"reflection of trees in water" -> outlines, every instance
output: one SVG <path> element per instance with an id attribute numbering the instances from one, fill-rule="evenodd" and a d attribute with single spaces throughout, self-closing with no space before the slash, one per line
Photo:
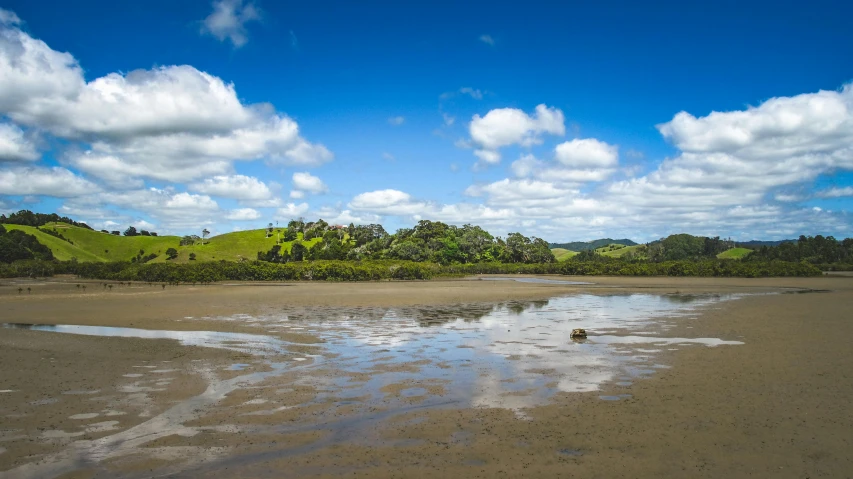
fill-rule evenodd
<path id="1" fill-rule="evenodd" d="M 484 317 L 501 310 L 505 310 L 517 315 L 529 310 L 542 308 L 548 305 L 548 300 L 526 301 L 513 301 L 498 303 L 467 303 L 452 305 L 421 306 L 416 308 L 398 308 L 398 316 L 403 317 L 409 317 L 416 321 L 422 326 L 438 325 L 459 320 L 470 322 L 478 321 Z"/>
<path id="2" fill-rule="evenodd" d="M 390 317 L 401 319 L 411 319 L 421 326 L 426 327 L 461 320 L 468 322 L 478 321 L 484 317 L 497 311 L 504 310 L 517 315 L 529 310 L 541 309 L 549 304 L 549 300 L 523 301 L 514 300 L 500 303 L 462 303 L 450 305 L 425 305 L 392 308 L 368 307 L 299 307 L 287 308 L 282 312 L 289 321 L 326 322 L 353 320 L 378 321 Z"/>
<path id="3" fill-rule="evenodd" d="M 500 306 L 493 303 L 464 303 L 464 304 L 409 307 L 399 308 L 397 312 L 398 317 L 406 318 L 410 318 L 415 321 L 421 326 L 439 325 L 460 319 L 466 322 L 477 321 L 495 311 Z"/>
<path id="4" fill-rule="evenodd" d="M 684 304 L 691 303 L 702 300 L 720 300 L 722 296 L 718 294 L 665 294 L 660 296 L 666 301 L 677 304 Z"/>
<path id="5" fill-rule="evenodd" d="M 343 320 L 381 320 L 387 316 L 391 308 L 383 307 L 350 307 L 318 306 L 316 307 L 300 307 L 286 308 L 282 313 L 289 321 L 323 322 L 327 321 L 331 322 L 335 322 Z"/>
<path id="6" fill-rule="evenodd" d="M 538 300 L 534 301 L 510 301 L 502 305 L 509 311 L 514 314 L 518 315 L 528 310 L 541 309 L 549 304 L 549 300 Z"/>

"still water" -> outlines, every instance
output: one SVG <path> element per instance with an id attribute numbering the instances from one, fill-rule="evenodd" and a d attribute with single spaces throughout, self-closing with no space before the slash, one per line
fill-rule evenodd
<path id="1" fill-rule="evenodd" d="M 657 370 L 670 367 L 663 353 L 687 347 L 711 347 L 741 345 L 740 340 L 674 336 L 667 333 L 679 322 L 695 321 L 700 309 L 737 299 L 739 295 L 603 295 L 579 294 L 532 302 L 513 301 L 496 304 L 485 303 L 397 308 L 299 308 L 259 317 L 244 315 L 210 319 L 237 321 L 259 327 L 259 335 L 202 331 L 159 331 L 125 328 L 60 325 L 4 324 L 8 327 L 86 335 L 173 339 L 185 345 L 228 349 L 248 353 L 270 362 L 281 362 L 274 358 L 288 352 L 289 343 L 276 337 L 276 333 L 310 333 L 323 339 L 321 353 L 310 359 L 323 361 L 322 370 L 298 380 L 323 391 L 322 396 L 380 403 L 389 401 L 388 385 L 396 385 L 394 397 L 440 396 L 462 406 L 507 408 L 518 410 L 546 403 L 554 394 L 599 391 L 605 386 L 626 388 L 638 379 L 652 375 Z M 569 333 L 576 328 L 587 329 L 587 340 L 570 340 Z M 630 395 L 606 394 L 601 399 L 616 400 Z M 289 359 L 303 362 L 302 356 Z"/>

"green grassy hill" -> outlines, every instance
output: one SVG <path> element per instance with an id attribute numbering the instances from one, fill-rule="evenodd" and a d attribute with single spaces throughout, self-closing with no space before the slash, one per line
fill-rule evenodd
<path id="1" fill-rule="evenodd" d="M 267 229 L 256 229 L 223 234 L 207 239 L 205 244 L 198 243 L 194 245 L 176 247 L 179 256 L 172 262 L 188 262 L 190 253 L 196 253 L 196 261 L 212 261 L 225 260 L 230 261 L 255 260 L 259 251 L 267 252 L 277 244 L 278 233 L 274 232 L 271 237 L 267 237 Z M 308 248 L 321 241 L 321 237 L 302 242 Z M 290 251 L 293 242 L 281 243 L 282 250 Z M 167 261 L 165 256 L 154 258 L 153 262 L 163 262 Z M 302 233 L 298 233 L 298 238 L 302 240 Z"/>
<path id="2" fill-rule="evenodd" d="M 718 254 L 716 258 L 723 259 L 742 259 L 753 251 L 750 249 L 739 247 L 730 249 Z"/>
<path id="3" fill-rule="evenodd" d="M 577 252 L 568 250 L 563 248 L 554 248 L 550 250 L 554 255 L 557 261 L 564 261 L 578 254 Z"/>
<path id="4" fill-rule="evenodd" d="M 141 249 L 145 255 L 153 253 L 159 256 L 150 262 L 167 262 L 165 251 L 169 248 L 175 248 L 178 252 L 178 257 L 173 262 L 188 262 L 190 253 L 196 253 L 196 261 L 212 261 L 219 260 L 238 261 L 242 259 L 256 260 L 258 251 L 268 251 L 275 245 L 278 237 L 276 232 L 269 239 L 265 229 L 242 231 L 224 234 L 207 239 L 205 244 L 198 243 L 194 245 L 180 246 L 181 237 L 175 236 L 118 236 L 61 223 L 51 223 L 41 227 L 61 234 L 72 243 L 48 234 L 33 227 L 10 224 L 3 225 L 9 230 L 20 230 L 35 236 L 39 242 L 50 248 L 56 258 L 60 260 L 69 260 L 76 257 L 78 261 L 128 261 L 139 254 Z M 303 243 L 306 247 L 310 247 L 323 239 L 315 238 Z M 289 251 L 293 243 L 281 243 L 282 249 Z"/>
<path id="5" fill-rule="evenodd" d="M 595 250 L 613 244 L 620 244 L 628 246 L 633 246 L 638 244 L 628 238 L 620 239 L 603 238 L 586 242 L 554 243 L 549 243 L 549 247 L 553 249 L 566 249 L 572 251 L 581 252 L 579 251 Z"/>
<path id="6" fill-rule="evenodd" d="M 614 244 L 595 250 L 603 256 L 612 257 L 621 257 L 629 252 L 633 252 L 642 255 L 645 250 L 645 245 L 635 245 L 629 246 L 618 244 Z"/>
<path id="7" fill-rule="evenodd" d="M 618 243 L 613 243 L 597 248 L 595 248 L 595 252 L 603 255 L 607 254 L 608 256 L 612 256 L 616 252 L 626 247 L 626 245 Z"/>
<path id="8" fill-rule="evenodd" d="M 49 229 L 61 234 L 73 243 L 60 239 L 38 230 L 34 227 L 8 224 L 4 226 L 8 229 L 17 229 L 33 235 L 43 244 L 49 247 L 58 260 L 68 260 L 75 256 L 78 261 L 117 261 L 128 260 L 138 254 L 140 250 L 144 250 L 146 254 L 160 252 L 161 255 L 168 247 L 177 246 L 180 238 L 173 236 L 140 236 L 128 237 L 118 236 L 60 223 L 43 225 L 41 229 Z"/>
<path id="9" fill-rule="evenodd" d="M 56 258 L 60 260 L 69 260 L 73 257 L 77 257 L 81 261 L 103 261 L 103 259 L 79 248 L 63 240 L 38 231 L 33 227 L 8 224 L 2 225 L 8 230 L 19 230 L 35 236 L 40 243 L 48 247 Z"/>

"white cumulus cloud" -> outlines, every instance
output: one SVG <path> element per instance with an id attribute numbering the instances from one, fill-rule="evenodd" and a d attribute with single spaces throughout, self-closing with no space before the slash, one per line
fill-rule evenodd
<path id="1" fill-rule="evenodd" d="M 499 163 L 501 159 L 501 155 L 497 151 L 489 150 L 476 150 L 472 153 L 479 159 L 479 164 L 487 164 L 491 165 Z"/>
<path id="2" fill-rule="evenodd" d="M 88 210 L 97 212 L 105 207 L 116 207 L 129 211 L 139 212 L 157 220 L 164 229 L 174 232 L 184 232 L 211 225 L 220 219 L 221 211 L 217 202 L 208 196 L 176 191 L 173 187 L 153 188 L 112 191 L 107 191 L 71 199 L 64 206 L 65 210 L 84 211 Z"/>
<path id="3" fill-rule="evenodd" d="M 165 66 L 125 73 L 112 73 L 86 82 L 78 62 L 69 54 L 56 51 L 16 27 L 7 24 L 0 28 L 0 113 L 21 125 L 45 130 L 59 137 L 83 141 L 87 148 L 67 156 L 66 162 L 89 174 L 115 183 L 117 178 L 148 178 L 176 181 L 184 181 L 232 173 L 232 161 L 262 160 L 287 165 L 315 166 L 332 160 L 333 154 L 322 145 L 310 143 L 300 135 L 297 123 L 268 104 L 244 104 L 239 99 L 234 85 L 188 65 Z"/>
<path id="4" fill-rule="evenodd" d="M 541 104 L 536 107 L 533 115 L 529 115 L 520 109 L 510 108 L 493 109 L 483 116 L 474 115 L 469 125 L 469 131 L 472 143 L 480 147 L 474 152 L 482 162 L 489 163 L 497 163 L 500 158 L 498 150 L 503 147 L 516 144 L 524 146 L 531 146 L 542 142 L 541 135 L 545 133 L 560 136 L 565 134 L 564 116 L 561 110 Z"/>
<path id="5" fill-rule="evenodd" d="M 309 205 L 303 202 L 299 204 L 291 203 L 286 204 L 284 207 L 280 208 L 276 211 L 276 218 L 288 220 L 291 219 L 295 219 L 304 215 L 309 209 Z"/>
<path id="6" fill-rule="evenodd" d="M 22 129 L 16 125 L 8 123 L 0 123 L 0 162 L 7 161 L 33 161 L 39 159 L 40 155 L 31 139 L 27 137 Z"/>
<path id="7" fill-rule="evenodd" d="M 847 186 L 849 187 L 835 187 L 817 192 L 817 196 L 824 198 L 853 197 L 853 187 Z"/>
<path id="8" fill-rule="evenodd" d="M 540 160 L 529 154 L 524 155 L 518 160 L 512 163 L 511 169 L 517 177 L 531 177 L 544 181 L 559 183 L 578 183 L 600 182 L 605 180 L 615 173 L 618 162 L 618 147 L 596 139 L 576 139 L 556 145 L 553 162 Z"/>
<path id="9" fill-rule="evenodd" d="M 318 177 L 314 176 L 307 172 L 298 172 L 293 174 L 292 179 L 292 183 L 295 190 L 316 194 L 325 193 L 328 189 L 327 185 Z"/>
<path id="10" fill-rule="evenodd" d="M 416 201 L 407 193 L 397 190 L 389 189 L 368 192 L 359 194 L 354 197 L 349 204 L 350 209 L 370 212 L 382 215 L 398 215 L 402 216 L 419 214 L 427 204 L 426 202 Z"/>
<path id="11" fill-rule="evenodd" d="M 562 143 L 556 146 L 555 151 L 555 157 L 558 162 L 567 167 L 575 168 L 600 167 L 611 167 L 616 165 L 618 161 L 618 147 L 606 143 L 593 138 L 586 139 L 576 139 Z"/>
<path id="12" fill-rule="evenodd" d="M 72 197 L 90 194 L 99 190 L 97 186 L 85 179 L 62 167 L 47 168 L 43 167 L 18 167 L 4 170 L 0 170 L 0 195 L 41 195 L 55 197 Z"/>
<path id="13" fill-rule="evenodd" d="M 191 190 L 209 195 L 239 200 L 242 202 L 264 202 L 271 199 L 273 194 L 268 186 L 257 178 L 243 175 L 235 175 L 225 176 L 223 175 L 205 179 L 204 181 L 191 184 L 187 187 Z"/>
<path id="14" fill-rule="evenodd" d="M 20 19 L 14 12 L 0 8 L 0 24 L 11 25 L 17 25 L 21 23 Z"/>
<path id="15" fill-rule="evenodd" d="M 256 220 L 260 218 L 261 214 L 257 210 L 250 208 L 242 208 L 238 209 L 232 210 L 226 213 L 225 217 L 227 220 L 238 221 L 243 221 Z"/>
<path id="16" fill-rule="evenodd" d="M 355 196 L 348 205 L 352 210 L 379 216 L 398 216 L 417 221 L 421 219 L 431 219 L 456 224 L 475 223 L 486 225 L 509 224 L 508 221 L 515 215 L 511 209 L 495 209 L 487 206 L 464 203 L 443 205 L 426 201 L 417 200 L 407 193 L 392 189 L 387 189 L 363 193 Z"/>
<path id="17" fill-rule="evenodd" d="M 236 49 L 246 44 L 248 40 L 246 24 L 252 21 L 258 21 L 261 17 L 260 13 L 256 6 L 252 3 L 243 4 L 243 0 L 220 0 L 212 2 L 213 11 L 204 19 L 201 32 L 212 35 L 221 41 L 229 40 Z"/>

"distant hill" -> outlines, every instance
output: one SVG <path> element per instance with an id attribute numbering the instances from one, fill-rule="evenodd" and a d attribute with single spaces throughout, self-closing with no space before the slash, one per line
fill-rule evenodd
<path id="1" fill-rule="evenodd" d="M 191 245 L 180 245 L 181 237 L 175 236 L 118 236 L 68 224 L 63 222 L 43 224 L 39 229 L 30 226 L 10 224 L 4 225 L 7 230 L 19 230 L 36 237 L 39 242 L 49 248 L 57 259 L 66 261 L 76 257 L 79 261 L 101 262 L 106 261 L 129 261 L 135 257 L 151 255 L 157 255 L 148 262 L 163 262 L 167 260 L 165 252 L 170 248 L 175 248 L 178 254 L 174 262 L 188 262 L 190 253 L 194 253 L 198 261 L 224 260 L 235 261 L 256 259 L 258 251 L 267 251 L 276 244 L 280 233 L 276 231 L 273 235 L 268 237 L 265 229 L 234 232 L 208 238 L 203 245 L 200 240 Z M 307 248 L 321 241 L 321 237 L 302 242 Z M 282 249 L 289 250 L 293 242 L 282 242 Z M 300 240 L 303 233 L 299 233 Z"/>
<path id="2" fill-rule="evenodd" d="M 605 257 L 613 257 L 618 258 L 630 253 L 644 258 L 645 254 L 646 246 L 641 244 L 637 244 L 629 246 L 625 246 L 619 243 L 611 244 L 604 247 L 598 248 L 595 251 Z"/>
<path id="3" fill-rule="evenodd" d="M 621 244 L 627 246 L 634 246 L 639 244 L 629 239 L 616 239 L 604 238 L 586 242 L 554 243 L 548 244 L 550 249 L 560 248 L 577 252 L 596 249 L 608 246 L 612 244 Z"/>
<path id="4" fill-rule="evenodd" d="M 4 214 L 0 214 L 0 224 L 12 224 L 35 227 L 45 225 L 49 223 L 64 223 L 87 229 L 93 229 L 85 223 L 75 221 L 67 217 L 60 216 L 55 213 L 48 214 L 36 213 L 29 210 L 21 210 L 16 213 L 11 213 L 8 217 Z"/>
<path id="5" fill-rule="evenodd" d="M 557 261 L 565 261 L 578 254 L 578 252 L 572 251 L 562 248 L 552 248 L 551 251 L 554 255 Z"/>
<path id="6" fill-rule="evenodd" d="M 717 258 L 722 259 L 742 259 L 754 251 L 748 248 L 736 247 L 717 254 Z"/>
<path id="7" fill-rule="evenodd" d="M 742 248 L 755 249 L 764 246 L 774 247 L 786 242 L 797 243 L 797 240 L 784 240 L 774 241 L 754 240 L 743 242 L 736 242 L 736 246 Z"/>

